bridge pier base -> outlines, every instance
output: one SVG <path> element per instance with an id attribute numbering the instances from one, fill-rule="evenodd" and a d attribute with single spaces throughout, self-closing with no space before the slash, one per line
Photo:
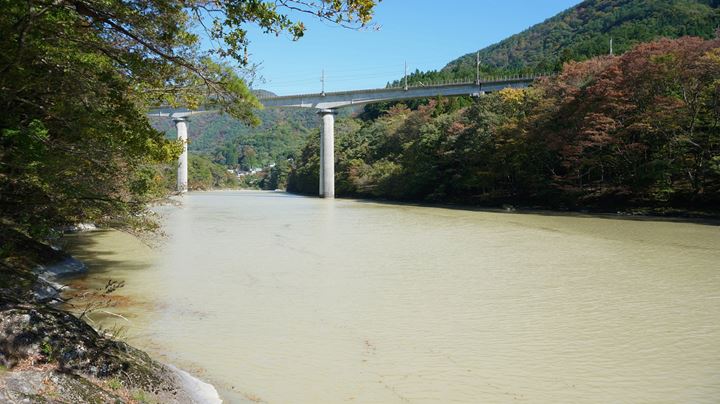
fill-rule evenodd
<path id="1" fill-rule="evenodd" d="M 182 141 L 183 146 L 183 150 L 178 160 L 177 175 L 177 191 L 181 193 L 187 192 L 188 188 L 188 157 L 187 134 L 187 118 L 181 117 L 183 118 L 175 118 L 173 121 L 175 122 L 178 140 Z"/>
<path id="2" fill-rule="evenodd" d="M 319 193 L 321 197 L 328 198 L 334 198 L 335 194 L 334 187 L 335 183 L 334 166 L 334 117 L 337 112 L 333 109 L 321 109 L 318 113 L 322 118 L 320 146 L 320 188 Z"/>

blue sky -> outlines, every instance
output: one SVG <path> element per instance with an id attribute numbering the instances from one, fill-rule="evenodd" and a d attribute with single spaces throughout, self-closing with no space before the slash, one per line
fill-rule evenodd
<path id="1" fill-rule="evenodd" d="M 325 69 L 326 91 L 334 91 L 383 87 L 386 82 L 402 77 L 406 60 L 410 71 L 440 69 L 448 62 L 460 56 L 488 46 L 544 20 L 580 2 L 580 0 L 383 0 L 376 9 L 375 23 L 381 26 L 379 30 L 349 30 L 303 16 L 307 29 L 306 35 L 295 43 L 287 36 L 264 35 L 255 29 L 250 29 L 250 54 L 252 61 L 262 63 L 260 72 L 267 82 L 254 85 L 281 95 L 300 93 L 319 92 L 321 71 Z"/>

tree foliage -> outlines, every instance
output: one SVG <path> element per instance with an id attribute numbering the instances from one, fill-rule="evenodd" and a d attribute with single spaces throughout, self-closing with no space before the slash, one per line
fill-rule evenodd
<path id="1" fill-rule="evenodd" d="M 619 57 L 605 56 L 567 64 L 559 75 L 539 81 L 529 90 L 508 89 L 478 99 L 473 105 L 457 110 L 446 100 L 434 100 L 413 110 L 397 105 L 373 121 L 347 120 L 337 127 L 337 193 L 343 195 L 357 195 L 402 199 L 492 204 L 510 203 L 549 207 L 581 207 L 609 208 L 637 207 L 716 210 L 720 199 L 720 41 L 686 36 L 680 39 L 665 39 L 639 45 Z M 305 147 L 290 176 L 289 190 L 317 193 L 318 141 L 312 138 Z"/>
<path id="2" fill-rule="evenodd" d="M 254 168 L 262 168 L 294 156 L 295 152 L 303 145 L 308 135 L 316 129 L 318 121 L 316 111 L 305 108 L 298 109 L 270 109 L 255 111 L 262 123 L 257 126 L 249 125 L 227 115 L 200 115 L 192 119 L 188 129 L 189 143 L 189 152 L 206 155 L 214 161 L 232 168 L 247 170 Z M 165 132 L 172 138 L 176 136 L 176 130 L 173 123 L 166 119 L 156 119 L 152 122 L 154 127 Z"/>
<path id="3" fill-rule="evenodd" d="M 345 25 L 365 26 L 371 18 L 375 0 L 264 1 L 260 0 L 140 0 L 136 1 L 68 0 L 0 0 L 0 109 L 0 210 L 2 223 L 40 236 L 56 226 L 85 221 L 135 225 L 142 216 L 147 202 L 162 190 L 155 164 L 173 161 L 181 147 L 152 128 L 145 116 L 148 107 L 155 105 L 194 107 L 203 103 L 216 103 L 227 113 L 243 122 L 258 123 L 254 110 L 260 105 L 238 73 L 251 65 L 247 58 L 248 26 L 253 24 L 272 34 L 288 32 L 297 39 L 304 33 L 303 16 L 310 15 Z M 200 47 L 201 34 L 212 40 L 216 47 L 205 50 Z"/>

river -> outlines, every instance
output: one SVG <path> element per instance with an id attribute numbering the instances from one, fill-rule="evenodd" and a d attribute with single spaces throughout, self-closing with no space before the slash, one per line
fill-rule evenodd
<path id="1" fill-rule="evenodd" d="M 216 385 L 228 402 L 310 403 L 458 403 L 523 401 L 530 402 L 714 402 L 720 397 L 720 227 L 704 224 L 566 215 L 490 212 L 300 197 L 277 192 L 225 192 L 187 193 L 180 206 L 159 207 L 166 236 L 150 246 L 125 233 L 108 230 L 69 236 L 69 250 L 90 264 L 91 274 L 76 285 L 100 285 L 109 278 L 124 280 L 127 286 L 116 292 L 125 300 L 106 310 L 126 318 L 106 315 L 124 328 L 127 341 Z"/>

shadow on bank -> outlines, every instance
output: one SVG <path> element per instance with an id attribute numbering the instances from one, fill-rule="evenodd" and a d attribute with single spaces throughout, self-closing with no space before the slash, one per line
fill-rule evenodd
<path id="1" fill-rule="evenodd" d="M 0 231 L 0 363 L 0 402 L 12 403 L 60 401 L 65 402 L 139 402 L 187 403 L 192 402 L 217 403 L 221 401 L 214 387 L 195 378 L 183 371 L 156 361 L 143 352 L 99 332 L 77 317 L 59 307 L 64 280 L 84 274 L 88 270 L 84 263 L 49 245 L 37 242 L 14 230 L 2 227 Z"/>

